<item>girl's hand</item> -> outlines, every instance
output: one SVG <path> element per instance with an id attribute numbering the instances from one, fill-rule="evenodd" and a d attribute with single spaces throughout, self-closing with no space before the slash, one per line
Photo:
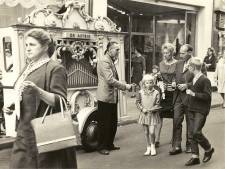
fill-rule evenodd
<path id="1" fill-rule="evenodd" d="M 145 115 L 148 111 L 147 109 L 143 108 L 142 111 Z"/>

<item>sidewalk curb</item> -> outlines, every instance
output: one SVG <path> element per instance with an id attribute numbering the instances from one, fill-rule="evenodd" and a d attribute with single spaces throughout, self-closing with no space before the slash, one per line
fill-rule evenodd
<path id="1" fill-rule="evenodd" d="M 4 138 L 5 139 L 1 144 L 0 142 L 0 150 L 7 149 L 8 148 L 12 148 L 13 144 L 13 143 L 15 140 L 16 139 L 11 137 L 9 138 Z M 3 139 L 3 138 L 1 138 L 0 139 L 0 140 Z"/>
<path id="2" fill-rule="evenodd" d="M 0 150 L 6 149 L 8 148 L 12 148 L 13 144 L 13 143 L 15 140 L 15 138 L 9 138 L 9 140 L 5 140 L 4 142 L 0 143 Z M 118 127 L 119 127 L 135 123 L 137 123 L 137 119 L 128 119 L 130 120 L 119 121 L 118 123 Z M 221 104 L 215 104 L 210 107 L 212 108 L 216 108 L 221 106 Z M 2 139 L 1 137 L 0 140 Z"/>

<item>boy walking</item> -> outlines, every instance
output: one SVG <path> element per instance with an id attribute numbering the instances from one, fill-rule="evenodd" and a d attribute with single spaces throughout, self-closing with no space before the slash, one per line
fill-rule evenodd
<path id="1" fill-rule="evenodd" d="M 207 138 L 203 135 L 202 130 L 205 124 L 208 115 L 210 110 L 211 102 L 211 85 L 210 81 L 206 76 L 201 73 L 201 70 L 203 63 L 200 58 L 191 58 L 190 64 L 188 69 L 194 74 L 193 84 L 190 88 L 186 90 L 186 92 L 188 96 L 188 111 L 190 119 L 189 118 L 189 123 L 192 138 L 191 139 L 191 145 L 192 155 L 190 160 L 184 165 L 189 166 L 200 164 L 199 155 L 199 150 L 198 145 L 200 145 L 205 151 L 204 156 L 202 161 L 205 163 L 209 161 L 211 159 L 213 152 L 214 154 L 214 149 L 209 142 Z"/>

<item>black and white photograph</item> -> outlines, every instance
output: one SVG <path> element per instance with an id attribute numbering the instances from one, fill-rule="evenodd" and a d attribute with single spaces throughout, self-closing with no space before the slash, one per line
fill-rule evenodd
<path id="1" fill-rule="evenodd" d="M 225 33 L 225 0 L 0 0 L 0 169 L 188 169 L 225 169 Z"/>

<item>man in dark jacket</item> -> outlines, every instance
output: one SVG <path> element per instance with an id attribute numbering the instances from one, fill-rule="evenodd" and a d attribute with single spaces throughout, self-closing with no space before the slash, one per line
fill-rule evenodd
<path id="1" fill-rule="evenodd" d="M 189 124 L 191 127 L 191 143 L 192 155 L 190 160 L 184 165 L 189 166 L 200 164 L 199 155 L 199 150 L 198 145 L 200 145 L 205 151 L 204 158 L 203 156 L 203 161 L 204 163 L 208 162 L 211 158 L 214 151 L 214 150 L 206 137 L 203 135 L 202 130 L 205 124 L 207 116 L 210 110 L 211 102 L 211 85 L 210 81 L 206 76 L 202 74 L 201 70 L 203 62 L 198 58 L 192 58 L 190 62 L 189 69 L 194 75 L 193 81 L 191 86 L 186 90 L 186 92 L 188 96 L 188 106 L 189 120 L 190 120 Z"/>
<path id="2" fill-rule="evenodd" d="M 171 155 L 175 155 L 181 153 L 182 153 L 181 145 L 182 137 L 182 124 L 184 120 L 184 116 L 185 116 L 187 129 L 186 130 L 186 152 L 189 153 L 191 152 L 190 143 L 190 132 L 188 124 L 187 102 L 187 97 L 186 92 L 185 92 L 188 87 L 189 84 L 191 84 L 193 78 L 193 74 L 188 70 L 188 66 L 191 58 L 193 57 L 192 54 L 193 48 L 189 45 L 187 44 L 180 47 L 180 56 L 182 60 L 178 61 L 176 67 L 176 83 L 177 87 L 174 93 L 174 103 L 175 101 L 174 108 L 173 129 L 173 137 L 172 148 L 169 153 Z"/>

